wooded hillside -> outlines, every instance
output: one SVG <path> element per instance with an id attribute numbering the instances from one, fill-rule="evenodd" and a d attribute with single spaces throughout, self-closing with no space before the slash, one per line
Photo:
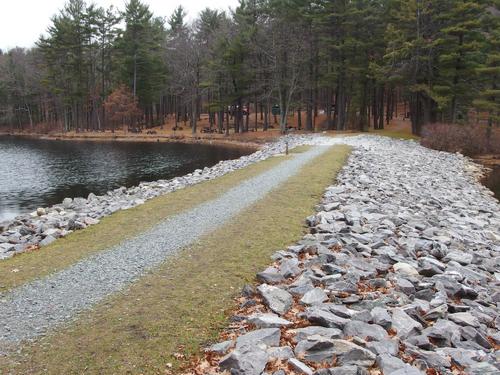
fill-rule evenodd
<path id="1" fill-rule="evenodd" d="M 327 119 L 326 128 L 338 130 L 380 128 L 401 110 L 410 116 L 413 132 L 419 135 L 424 124 L 432 122 L 499 124 L 500 115 L 500 0 L 241 0 L 239 5 L 231 14 L 206 8 L 192 24 L 187 24 L 185 11 L 180 7 L 166 20 L 153 14 L 144 1 L 130 0 L 123 10 L 101 8 L 81 0 L 70 0 L 61 12 L 54 16 L 47 32 L 31 50 L 18 48 L 0 53 L 0 124 L 20 130 L 30 128 L 87 131 L 113 129 L 117 126 L 148 127 L 163 124 L 167 116 L 175 116 L 176 121 L 189 121 L 193 132 L 197 132 L 197 121 L 201 113 L 209 113 L 210 124 L 221 132 L 234 128 L 236 132 L 249 131 L 250 117 L 262 114 L 264 127 L 268 127 L 273 112 L 280 117 L 280 130 L 286 130 L 287 117 L 291 112 L 306 113 L 305 122 L 297 125 L 306 130 L 313 130 L 313 120 L 319 111 L 324 111 Z M 115 102 L 123 97 L 123 104 Z"/>

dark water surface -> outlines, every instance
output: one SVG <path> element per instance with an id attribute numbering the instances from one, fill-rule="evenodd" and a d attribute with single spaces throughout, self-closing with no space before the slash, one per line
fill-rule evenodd
<path id="1" fill-rule="evenodd" d="M 495 196 L 500 202 L 500 166 L 493 166 L 495 167 L 490 167 L 492 170 L 489 175 L 485 178 L 483 182 L 485 186 L 486 186 L 491 190 L 492 190 L 495 195 Z"/>
<path id="2" fill-rule="evenodd" d="M 138 184 L 142 181 L 151 181 L 170 178 L 183 175 L 196 169 L 214 165 L 221 160 L 237 158 L 250 152 L 248 149 L 207 145 L 175 143 L 64 141 L 43 140 L 0 136 L 0 222 L 14 217 L 22 213 L 30 212 L 39 207 L 44 207 L 59 203 L 66 197 L 87 197 L 88 193 L 103 194 L 109 190 L 122 186 L 130 187 Z"/>

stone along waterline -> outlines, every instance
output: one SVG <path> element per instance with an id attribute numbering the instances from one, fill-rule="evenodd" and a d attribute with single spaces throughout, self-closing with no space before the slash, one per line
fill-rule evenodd
<path id="1" fill-rule="evenodd" d="M 65 141 L 44 140 L 2 136 L 0 142 L 0 222 L 34 210 L 39 207 L 44 207 L 59 203 L 66 197 L 86 197 L 91 193 L 98 195 L 122 186 L 128 187 L 136 185 L 143 181 L 151 181 L 181 176 L 198 168 L 209 167 L 222 160 L 234 159 L 249 153 L 248 149 L 231 148 L 218 146 L 173 143 Z"/>
<path id="2" fill-rule="evenodd" d="M 0 223 L 0 260 L 36 247 L 48 245 L 58 238 L 63 237 L 75 230 L 83 229 L 90 225 L 99 224 L 99 219 L 120 210 L 127 209 L 142 204 L 147 200 L 203 181 L 212 179 L 285 151 L 285 139 L 282 138 L 275 142 L 264 145 L 261 149 L 249 155 L 243 156 L 237 159 L 224 160 L 211 167 L 196 170 L 186 175 L 168 180 L 159 180 L 151 182 L 142 182 L 138 185 L 130 188 L 120 187 L 100 196 L 90 193 L 87 198 L 65 198 L 62 203 L 48 208 L 38 208 L 36 212 L 16 217 L 15 220 Z M 323 143 L 320 137 L 302 136 L 288 137 L 286 141 L 291 148 L 306 143 Z"/>
<path id="3" fill-rule="evenodd" d="M 149 269 L 163 262 L 167 256 L 190 244 L 202 235 L 217 228 L 239 212 L 252 204 L 293 175 L 304 165 L 327 150 L 327 147 L 317 147 L 312 150 L 294 155 L 268 171 L 242 182 L 218 198 L 202 204 L 192 209 L 165 220 L 143 234 L 103 252 L 82 261 L 64 270 L 16 289 L 4 296 L 0 305 L 0 314 L 2 318 L 0 325 L 0 340 L 12 344 L 22 340 L 37 337 L 58 324 L 71 318 L 80 311 L 90 307 L 108 295 L 119 290 L 142 275 Z"/>

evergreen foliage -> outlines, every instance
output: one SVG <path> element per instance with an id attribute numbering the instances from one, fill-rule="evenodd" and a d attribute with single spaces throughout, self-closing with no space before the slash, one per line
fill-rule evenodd
<path id="1" fill-rule="evenodd" d="M 148 127 L 164 123 L 166 117 L 171 116 L 178 122 L 189 123 L 194 133 L 201 113 L 209 113 L 210 125 L 220 132 L 246 132 L 260 123 L 266 129 L 272 125 L 272 107 L 276 109 L 276 121 L 282 132 L 287 132 L 289 115 L 305 113 L 305 123 L 297 125 L 309 131 L 321 127 L 334 130 L 382 128 L 397 114 L 397 104 L 405 103 L 414 134 L 421 134 L 422 125 L 435 122 L 500 124 L 500 1 L 491 0 L 240 0 L 239 6 L 229 13 L 207 8 L 191 23 L 186 22 L 186 11 L 180 6 L 166 19 L 155 16 L 143 0 L 129 0 L 121 13 L 114 8 L 104 9 L 83 0 L 69 0 L 64 8 L 54 16 L 45 36 L 41 37 L 36 47 L 28 50 L 18 48 L 0 53 L 0 123 L 36 127 L 38 123 L 51 124 L 63 130 L 104 130 L 112 127 L 104 104 L 114 90 L 127 86 L 143 112 L 134 125 Z M 319 112 L 325 112 L 327 121 L 323 124 L 316 123 Z"/>

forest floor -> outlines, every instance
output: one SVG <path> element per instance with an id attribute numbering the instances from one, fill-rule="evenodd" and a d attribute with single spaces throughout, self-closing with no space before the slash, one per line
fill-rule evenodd
<path id="1" fill-rule="evenodd" d="M 77 232 L 38 251 L 21 255 L 0 263 L 0 283 L 4 293 L 14 292 L 36 279 L 43 281 L 81 261 L 85 261 L 111 247 L 136 236 L 170 217 L 190 211 L 202 203 L 217 201 L 226 191 L 239 188 L 244 181 L 252 181 L 268 173 L 274 175 L 287 166 L 295 165 L 285 180 L 258 200 L 238 211 L 223 225 L 202 236 L 195 242 L 182 248 L 175 258 L 171 258 L 126 288 L 102 301 L 70 323 L 44 337 L 0 358 L 0 373 L 162 373 L 181 362 L 184 357 L 197 352 L 202 345 L 214 339 L 227 322 L 226 310 L 233 308 L 232 299 L 243 284 L 252 281 L 256 271 L 265 265 L 273 251 L 299 238 L 305 231 L 303 220 L 313 209 L 326 186 L 333 181 L 350 151 L 348 146 L 336 146 L 320 152 L 305 146 L 295 149 L 290 156 L 275 157 L 216 179 L 198 184 L 151 200 L 133 209 L 117 212 L 91 228 Z M 30 314 L 18 318 L 29 324 Z M 65 287 L 55 283 L 55 289 Z"/>
<path id="2" fill-rule="evenodd" d="M 181 130 L 173 130 L 175 124 L 169 118 L 163 126 L 157 126 L 150 129 L 144 129 L 142 133 L 133 133 L 118 129 L 113 132 L 108 130 L 104 132 L 86 131 L 75 132 L 77 131 L 63 132 L 55 131 L 38 133 L 27 130 L 23 132 L 16 131 L 12 132 L 0 130 L 0 134 L 7 134 L 28 136 L 46 139 L 107 141 L 142 142 L 176 142 L 217 144 L 229 146 L 257 146 L 263 143 L 272 141 L 281 136 L 278 123 L 273 123 L 271 128 L 265 131 L 262 130 L 263 124 L 262 120 L 258 120 L 258 130 L 254 132 L 254 117 L 252 117 L 249 125 L 250 131 L 243 133 L 235 133 L 232 128 L 229 135 L 203 132 L 203 128 L 209 128 L 208 115 L 202 115 L 197 127 L 197 133 L 193 134 L 188 124 L 179 123 Z M 382 130 L 369 129 L 370 133 L 397 138 L 412 139 L 418 139 L 418 137 L 412 134 L 410 121 L 398 118 L 393 120 Z M 344 136 L 350 134 L 362 134 L 354 130 L 340 131 L 328 131 L 322 130 L 326 121 L 326 116 L 319 114 L 316 119 L 315 133 L 325 133 L 331 136 Z M 297 116 L 290 116 L 289 125 L 296 128 L 291 133 L 298 134 L 307 132 L 297 130 Z M 147 135 L 148 130 L 156 133 Z M 304 117 L 301 123 L 305 123 Z"/>

